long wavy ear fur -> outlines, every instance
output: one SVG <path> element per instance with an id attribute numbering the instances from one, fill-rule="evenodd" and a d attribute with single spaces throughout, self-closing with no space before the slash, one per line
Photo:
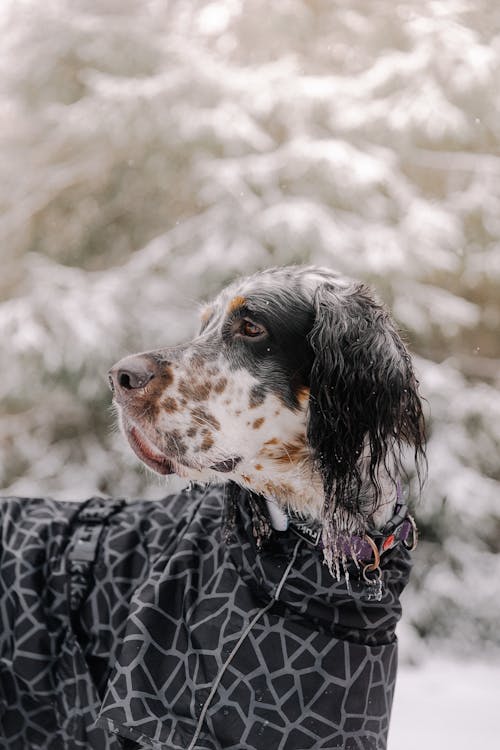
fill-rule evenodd
<path id="1" fill-rule="evenodd" d="M 338 526 L 344 523 L 357 526 L 357 530 L 364 531 L 367 516 L 378 507 L 381 492 L 380 479 L 382 472 L 396 483 L 401 470 L 401 452 L 405 445 L 413 446 L 417 473 L 421 477 L 420 468 L 425 461 L 425 438 L 422 408 L 410 357 L 387 311 L 372 298 L 368 287 L 354 283 L 345 290 L 329 284 L 320 285 L 315 296 L 315 322 L 309 338 L 314 356 L 310 382 L 308 437 L 315 463 L 323 479 L 325 494 L 324 520 Z"/>

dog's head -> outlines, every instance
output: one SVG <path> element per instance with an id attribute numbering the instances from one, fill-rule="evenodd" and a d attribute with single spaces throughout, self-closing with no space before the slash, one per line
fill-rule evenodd
<path id="1" fill-rule="evenodd" d="M 368 287 L 319 267 L 289 267 L 267 270 L 229 285 L 203 312 L 200 333 L 188 344 L 134 355 L 119 361 L 109 373 L 124 432 L 132 448 L 145 464 L 160 474 L 176 473 L 186 478 L 202 480 L 229 479 L 281 504 L 331 522 L 335 519 L 348 529 L 360 528 L 382 503 L 388 483 L 395 485 L 401 466 L 401 452 L 406 445 L 412 446 L 417 467 L 425 452 L 422 410 L 410 357 L 386 309 L 375 301 Z"/>

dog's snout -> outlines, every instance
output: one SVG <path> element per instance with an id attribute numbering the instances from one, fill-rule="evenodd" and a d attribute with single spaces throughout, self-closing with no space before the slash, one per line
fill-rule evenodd
<path id="1" fill-rule="evenodd" d="M 108 377 L 111 390 L 115 393 L 126 391 L 132 391 L 144 388 L 157 374 L 157 366 L 152 358 L 142 355 L 134 355 L 120 360 L 109 372 Z"/>

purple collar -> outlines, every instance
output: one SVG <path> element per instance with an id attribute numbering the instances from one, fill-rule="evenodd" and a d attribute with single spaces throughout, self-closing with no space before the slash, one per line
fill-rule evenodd
<path id="1" fill-rule="evenodd" d="M 382 530 L 370 530 L 368 534 L 363 537 L 356 535 L 349 537 L 347 535 L 341 538 L 341 551 L 347 556 L 359 561 L 367 561 L 372 559 L 377 551 L 380 556 L 401 543 L 413 549 L 416 545 L 416 529 L 414 519 L 409 515 L 408 508 L 405 504 L 398 502 L 395 508 L 394 514 Z M 321 547 L 321 524 L 291 510 L 288 515 L 288 528 L 295 534 L 303 539 L 310 545 L 314 547 Z M 413 531 L 412 544 L 407 543 Z"/>

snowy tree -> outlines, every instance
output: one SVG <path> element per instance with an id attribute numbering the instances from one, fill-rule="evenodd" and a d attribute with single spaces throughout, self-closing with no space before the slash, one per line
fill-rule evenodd
<path id="1" fill-rule="evenodd" d="M 499 578 L 500 402 L 499 385 L 500 190 L 499 117 L 500 6 L 491 0 L 406 1 L 284 0 L 271 4 L 262 0 L 158 0 L 10 1 L 1 5 L 0 94 L 0 228 L 2 258 L 0 320 L 1 380 L 0 479 L 4 493 L 80 498 L 100 491 L 124 496 L 165 494 L 166 488 L 141 469 L 113 428 L 105 372 L 124 353 L 178 342 L 194 333 L 198 302 L 217 292 L 230 278 L 270 265 L 301 262 L 325 264 L 372 283 L 394 312 L 414 351 L 429 416 L 429 478 L 418 514 L 423 536 L 407 608 L 414 637 L 448 639 L 462 649 L 498 643 L 499 603 L 486 595 L 481 582 Z"/>

